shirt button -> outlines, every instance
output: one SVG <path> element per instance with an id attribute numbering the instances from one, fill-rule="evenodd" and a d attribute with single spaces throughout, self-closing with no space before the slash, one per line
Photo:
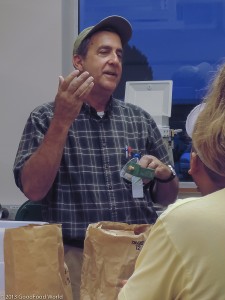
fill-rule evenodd
<path id="1" fill-rule="evenodd" d="M 112 188 L 111 184 L 108 188 L 109 188 L 110 191 Z"/>

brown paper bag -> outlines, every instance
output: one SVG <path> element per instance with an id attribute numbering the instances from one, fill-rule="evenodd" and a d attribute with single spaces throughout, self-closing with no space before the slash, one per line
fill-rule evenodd
<path id="1" fill-rule="evenodd" d="M 81 278 L 81 296 L 80 300 L 116 300 L 121 286 L 121 281 L 130 277 L 133 272 L 136 260 L 151 229 L 151 225 L 129 225 L 125 223 L 109 222 L 100 222 L 98 223 L 90 224 L 87 229 L 84 245 L 84 257 Z"/>
<path id="2" fill-rule="evenodd" d="M 69 274 L 67 267 L 64 262 L 64 254 L 61 225 L 55 224 L 48 224 L 44 225 L 30 225 L 17 228 L 5 229 L 4 242 L 5 279 L 5 294 L 10 296 L 14 299 L 33 299 L 55 299 L 72 300 L 72 292 Z"/>

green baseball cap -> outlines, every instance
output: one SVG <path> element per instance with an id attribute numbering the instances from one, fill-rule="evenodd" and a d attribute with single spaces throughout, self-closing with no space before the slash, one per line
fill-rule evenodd
<path id="1" fill-rule="evenodd" d="M 90 36 L 101 29 L 102 28 L 111 28 L 115 30 L 118 34 L 120 36 L 121 40 L 123 46 L 129 41 L 132 35 L 132 27 L 129 21 L 123 17 L 116 15 L 112 15 L 101 20 L 100 22 L 93 26 L 86 28 L 79 34 L 74 43 L 73 51 L 73 55 L 77 54 L 77 51 L 80 45 L 84 39 Z"/>

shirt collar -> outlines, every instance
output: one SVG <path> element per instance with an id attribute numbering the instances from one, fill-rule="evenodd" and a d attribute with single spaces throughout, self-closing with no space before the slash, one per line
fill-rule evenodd
<path id="1" fill-rule="evenodd" d="M 86 103 L 84 103 L 81 110 L 82 111 L 91 117 L 99 118 L 101 119 L 98 115 L 96 110 L 88 104 Z M 108 102 L 106 107 L 104 116 L 103 117 L 104 119 L 110 116 L 113 108 L 113 97 L 110 97 L 110 98 L 109 102 Z"/>

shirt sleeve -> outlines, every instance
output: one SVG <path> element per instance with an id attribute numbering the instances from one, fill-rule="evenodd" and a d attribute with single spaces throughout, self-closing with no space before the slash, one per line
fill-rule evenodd
<path id="1" fill-rule="evenodd" d="M 154 300 L 158 299 L 169 300 L 176 299 L 177 292 L 182 290 L 185 280 L 183 271 L 182 260 L 174 245 L 165 229 L 161 220 L 159 219 L 154 226 L 136 262 L 135 270 L 132 276 L 128 280 L 120 292 L 117 300 Z"/>
<path id="2" fill-rule="evenodd" d="M 150 154 L 157 157 L 157 158 L 165 164 L 171 164 L 168 150 L 164 140 L 163 139 L 159 129 L 154 121 L 154 120 L 151 119 L 151 121 L 149 124 L 149 138 L 147 144 L 147 148 Z"/>
<path id="3" fill-rule="evenodd" d="M 32 112 L 29 117 L 26 124 L 20 141 L 15 160 L 13 169 L 15 181 L 18 187 L 22 190 L 22 186 L 20 177 L 22 168 L 25 162 L 36 150 L 42 142 L 45 134 L 48 128 L 51 115 L 51 110 L 47 115 L 40 109 L 38 108 Z"/>

